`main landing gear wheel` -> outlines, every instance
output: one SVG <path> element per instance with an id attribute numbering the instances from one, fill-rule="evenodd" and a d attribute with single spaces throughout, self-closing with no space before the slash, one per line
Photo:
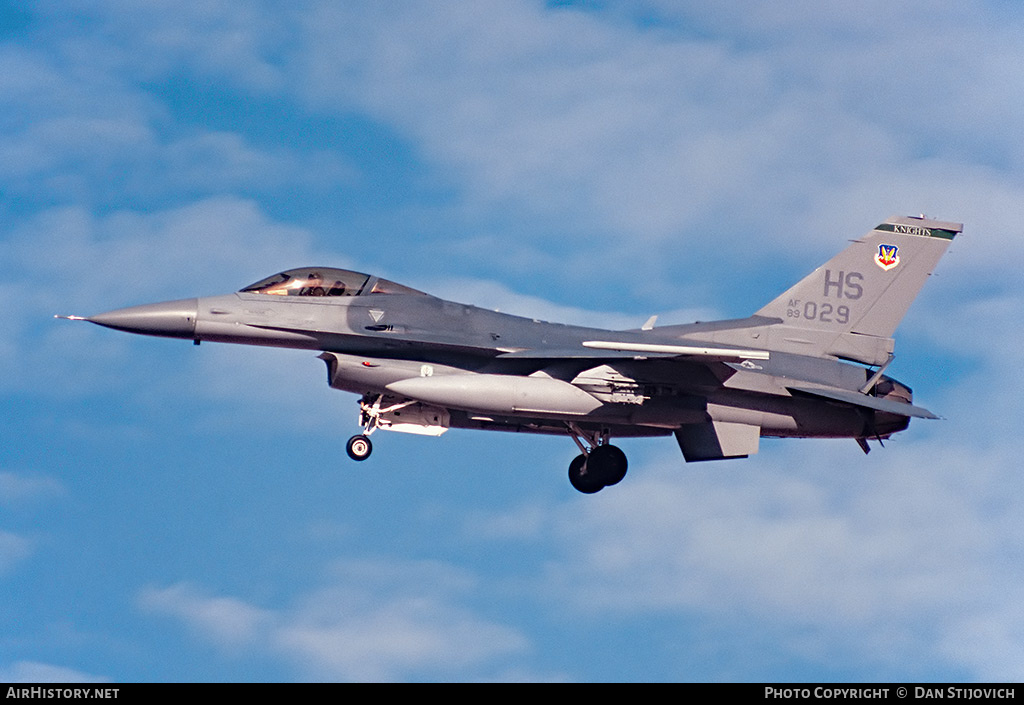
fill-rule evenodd
<path id="1" fill-rule="evenodd" d="M 570 464 L 568 474 L 571 485 L 577 490 L 582 493 L 589 494 L 595 493 L 603 488 L 604 484 L 587 471 L 587 459 L 585 455 L 579 454 Z"/>
<path id="2" fill-rule="evenodd" d="M 346 451 L 350 458 L 357 461 L 362 461 L 368 458 L 372 451 L 372 444 L 368 436 L 361 435 L 356 435 L 349 439 L 346 447 Z"/>
<path id="3" fill-rule="evenodd" d="M 626 474 L 628 465 L 625 454 L 618 447 L 610 445 L 595 446 L 590 452 L 589 456 L 579 455 L 573 460 L 569 467 L 569 480 L 573 487 L 582 493 L 591 494 L 621 481 Z"/>
<path id="4" fill-rule="evenodd" d="M 628 465 L 627 459 L 623 451 L 614 445 L 601 445 L 592 449 L 587 460 L 587 465 L 593 475 L 605 486 L 615 485 L 625 477 Z"/>

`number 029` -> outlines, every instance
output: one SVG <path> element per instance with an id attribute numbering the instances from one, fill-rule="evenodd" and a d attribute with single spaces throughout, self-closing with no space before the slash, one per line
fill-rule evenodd
<path id="1" fill-rule="evenodd" d="M 814 320 L 826 323 L 830 323 L 847 324 L 850 319 L 850 311 L 848 305 L 841 305 L 837 307 L 830 303 L 818 303 L 811 301 L 805 303 L 802 309 L 787 309 L 787 316 L 793 318 L 803 318 L 809 320 Z"/>

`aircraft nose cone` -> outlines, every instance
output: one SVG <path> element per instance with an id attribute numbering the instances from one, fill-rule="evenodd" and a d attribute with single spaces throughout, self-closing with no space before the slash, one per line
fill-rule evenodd
<path id="1" fill-rule="evenodd" d="M 105 327 L 128 332 L 158 336 L 192 338 L 194 334 L 198 310 L 198 300 L 193 298 L 118 309 L 86 318 L 86 320 Z"/>

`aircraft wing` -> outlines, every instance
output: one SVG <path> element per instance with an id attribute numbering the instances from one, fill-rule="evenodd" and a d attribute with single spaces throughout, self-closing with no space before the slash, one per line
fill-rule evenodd
<path id="1" fill-rule="evenodd" d="M 786 386 L 790 391 L 842 402 L 878 411 L 909 417 L 932 419 L 939 419 L 940 417 L 926 409 L 909 404 L 871 396 L 856 392 L 831 388 L 824 388 L 801 386 Z"/>

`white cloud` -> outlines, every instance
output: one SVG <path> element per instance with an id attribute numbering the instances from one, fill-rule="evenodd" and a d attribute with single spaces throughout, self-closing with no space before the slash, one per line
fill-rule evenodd
<path id="1" fill-rule="evenodd" d="M 54 478 L 33 474 L 25 474 L 6 471 L 0 471 L 0 505 L 7 509 L 22 508 L 36 500 L 41 500 L 63 494 L 65 490 L 64 485 Z M 32 554 L 35 547 L 35 541 L 20 534 L 0 529 L 0 575 L 9 571 Z"/>
<path id="2" fill-rule="evenodd" d="M 15 683 L 101 683 L 110 682 L 109 678 L 93 675 L 69 668 L 45 663 L 24 660 L 15 662 L 5 667 L 0 667 L 0 682 Z"/>
<path id="3" fill-rule="evenodd" d="M 243 190 L 267 192 L 313 186 L 324 190 L 351 182 L 356 172 L 337 154 L 323 150 L 300 155 L 282 147 L 255 147 L 236 133 L 206 131 L 162 145 L 153 155 L 160 163 L 138 175 L 132 191 L 146 193 L 151 187 L 142 182 L 159 177 L 161 190 L 175 190 L 181 193 L 233 193 Z"/>
<path id="4" fill-rule="evenodd" d="M 825 662 L 841 651 L 847 665 L 882 663 L 894 668 L 966 670 L 981 680 L 1019 680 L 1024 637 L 1016 587 L 1024 578 L 1017 556 L 1024 536 L 1023 503 L 1004 489 L 1015 484 L 1021 441 L 1000 436 L 999 426 L 978 437 L 974 428 L 946 425 L 944 429 L 924 428 L 865 458 L 850 443 L 765 440 L 761 455 L 743 462 L 687 465 L 674 456 L 631 470 L 631 477 L 612 490 L 551 511 L 565 514 L 553 523 L 562 549 L 549 563 L 547 581 L 538 589 L 590 614 L 694 615 L 718 625 L 736 620 L 770 636 L 783 652 Z M 959 398 L 963 406 L 983 402 L 973 396 Z M 818 644 L 809 653 L 804 650 L 808 636 Z"/>
<path id="5" fill-rule="evenodd" d="M 32 542 L 28 539 L 10 532 L 0 530 L 0 573 L 6 572 L 19 562 L 31 554 L 32 550 Z"/>
<path id="6" fill-rule="evenodd" d="M 255 2 L 242 6 L 223 0 L 205 0 L 201 2 L 176 2 L 172 0 L 154 0 L 144 3 L 114 0 L 96 8 L 94 3 L 72 0 L 52 2 L 37 3 L 36 13 L 50 21 L 45 24 L 47 35 L 69 60 L 81 64 L 103 66 L 106 70 L 126 73 L 136 80 L 151 80 L 184 67 L 193 78 L 237 81 L 250 90 L 265 90 L 280 86 L 284 78 L 276 65 L 276 56 L 290 43 L 289 14 L 272 12 L 276 4 Z M 79 32 L 80 24 L 62 21 L 76 14 L 89 18 L 92 31 L 108 39 L 100 51 Z"/>
<path id="7" fill-rule="evenodd" d="M 249 645 L 255 641 L 272 617 L 270 613 L 247 604 L 238 599 L 222 597 L 210 597 L 194 586 L 186 584 L 178 584 L 165 588 L 150 587 L 142 591 L 139 598 L 140 605 L 146 610 L 171 615 L 184 621 L 198 632 L 223 646 L 230 647 Z"/>
<path id="8" fill-rule="evenodd" d="M 298 614 L 295 621 L 283 627 L 277 635 L 277 646 L 311 673 L 334 674 L 348 680 L 394 680 L 417 673 L 442 674 L 452 678 L 486 665 L 488 661 L 516 654 L 524 649 L 527 640 L 514 629 L 483 619 L 464 609 L 433 597 L 413 596 L 395 599 L 354 612 L 342 609 L 331 615 L 350 595 L 345 591 L 328 590 L 317 594 L 308 600 L 304 608 L 316 614 Z"/>
<path id="9" fill-rule="evenodd" d="M 845 212 L 870 210 L 868 226 L 895 208 L 936 206 L 951 180 L 967 194 L 983 194 L 986 180 L 975 167 L 994 164 L 1020 170 L 1018 139 L 1010 126 L 1019 123 L 1020 87 L 983 89 L 984 96 L 1009 96 L 979 112 L 974 96 L 997 68 L 1020 64 L 1006 56 L 1020 21 L 978 5 L 965 33 L 959 16 L 935 18 L 925 5 L 897 13 L 898 22 L 877 33 L 877 19 L 858 30 L 862 9 L 787 15 L 761 9 L 732 24 L 728 10 L 710 22 L 719 34 L 713 39 L 606 22 L 601 13 L 544 10 L 536 3 L 475 3 L 472 8 L 410 3 L 355 10 L 325 4 L 307 14 L 303 62 L 297 70 L 309 99 L 331 111 L 353 103 L 413 135 L 430 158 L 460 174 L 469 209 L 494 210 L 512 202 L 537 215 L 558 216 L 573 237 L 599 240 L 620 263 L 640 260 L 636 243 L 681 243 L 757 229 L 764 238 L 786 234 L 785 246 L 813 241 L 808 212 L 848 193 Z M 749 42 L 765 13 L 773 42 Z M 702 25 L 703 9 L 683 11 L 687 21 Z M 610 242 L 609 232 L 628 235 L 627 242 Z M 941 215 L 957 217 L 955 204 L 947 204 Z M 928 31 L 906 31 L 922 24 Z"/>
<path id="10" fill-rule="evenodd" d="M 8 471 L 0 471 L 0 504 L 10 505 L 40 498 L 45 498 L 63 494 L 65 490 L 64 485 L 57 479 L 50 477 L 32 474 L 25 474 Z"/>
<path id="11" fill-rule="evenodd" d="M 201 286 L 214 289 L 201 295 L 226 292 L 281 268 L 281 262 L 310 257 L 312 235 L 302 228 L 271 221 L 253 201 L 230 197 L 200 200 L 181 207 L 149 213 L 121 210 L 100 217 L 81 207 L 56 208 L 42 212 L 21 224 L 1 246 L 6 260 L 18 268 L 7 284 L 20 284 L 19 295 L 31 308 L 45 310 L 56 305 L 114 306 L 165 298 L 194 296 Z M 38 283 L 43 278 L 54 286 L 45 288 L 17 280 L 17 276 Z"/>
<path id="12" fill-rule="evenodd" d="M 3 380 L 6 387 L 30 386 L 36 390 L 48 388 L 59 365 L 54 359 L 34 354 L 35 349 L 76 349 L 75 369 L 95 365 L 90 373 L 60 377 L 61 392 L 109 383 L 116 376 L 127 376 L 132 370 L 143 375 L 150 374 L 132 360 L 128 336 L 108 335 L 85 324 L 52 320 L 55 314 L 87 315 L 130 305 L 231 292 L 272 272 L 315 260 L 309 231 L 272 221 L 253 202 L 232 198 L 216 198 L 154 213 L 121 211 L 98 217 L 81 207 L 50 209 L 20 224 L 0 246 L 0 254 L 11 269 L 3 287 L 3 312 L 8 342 L 0 350 L 5 366 L 13 372 Z"/>
<path id="13" fill-rule="evenodd" d="M 492 208 L 507 202 L 524 203 L 536 211 L 582 219 L 581 234 L 595 226 L 621 228 L 637 239 L 674 233 L 721 192 L 708 182 L 729 181 L 729 165 L 739 165 L 719 148 L 731 149 L 727 141 L 706 134 L 716 121 L 712 107 L 694 100 L 687 94 L 713 92 L 712 105 L 760 94 L 758 60 L 730 57 L 719 46 L 667 42 L 614 29 L 581 13 L 546 13 L 533 3 L 476 3 L 470 9 L 426 4 L 391 6 L 370 13 L 323 5 L 307 16 L 308 42 L 302 74 L 309 99 L 333 109 L 352 101 L 415 136 L 430 157 L 457 170 L 464 179 L 473 208 Z M 736 92 L 721 91 L 732 82 Z"/>
<path id="14" fill-rule="evenodd" d="M 523 541 L 537 541 L 543 539 L 552 522 L 552 514 L 555 510 L 551 507 L 539 502 L 532 502 L 497 513 L 474 512 L 468 515 L 465 521 L 464 534 L 474 540 Z"/>
<path id="15" fill-rule="evenodd" d="M 279 609 L 258 608 L 236 598 L 213 597 L 188 584 L 145 590 L 139 602 L 146 609 L 179 618 L 203 636 L 231 649 L 246 648 L 284 656 L 306 677 L 366 681 L 386 681 L 412 677 L 455 678 L 487 669 L 493 660 L 522 654 L 529 642 L 516 630 L 479 615 L 469 606 L 478 581 L 472 575 L 437 562 L 366 561 L 337 563 L 326 586 L 301 596 L 291 606 Z"/>
<path id="16" fill-rule="evenodd" d="M 163 203 L 166 199 L 241 192 L 264 193 L 304 187 L 324 190 L 353 181 L 356 172 L 340 156 L 323 150 L 300 153 L 284 147 L 255 146 L 239 134 L 221 131 L 192 131 L 181 137 L 170 137 L 167 130 L 154 125 L 151 117 L 127 114 L 114 117 L 96 116 L 90 108 L 82 114 L 49 115 L 11 129 L 0 143 L 0 174 L 10 191 L 25 200 L 49 202 L 110 203 L 126 198 L 147 203 Z"/>
<path id="17" fill-rule="evenodd" d="M 105 187 L 140 194 L 156 184 L 187 192 L 260 188 L 262 193 L 285 191 L 290 183 L 329 185 L 351 178 L 351 169 L 330 151 L 312 157 L 248 144 L 239 134 L 193 131 L 168 123 L 167 109 L 139 84 L 155 77 L 208 81 L 242 94 L 251 91 L 332 116 L 362 112 L 396 129 L 459 189 L 454 211 L 473 224 L 510 211 L 526 225 L 515 232 L 524 252 L 549 249 L 552 236 L 570 248 L 572 277 L 616 267 L 661 279 L 660 263 L 686 261 L 686 252 L 737 263 L 777 260 L 780 251 L 824 247 L 822 231 L 850 238 L 889 214 L 920 211 L 1010 233 L 1019 221 L 1017 180 L 1023 157 L 1013 125 L 1020 123 L 1021 89 L 1004 68 L 1019 65 L 1019 17 L 982 2 L 939 13 L 921 3 L 866 14 L 861 7 L 813 8 L 791 15 L 745 3 L 713 10 L 669 2 L 609 3 L 600 11 L 546 8 L 535 2 L 477 2 L 470 7 L 418 2 L 349 6 L 313 2 L 291 10 L 268 4 L 239 10 L 230 3 L 77 4 L 94 22 L 72 38 L 47 28 L 47 38 L 63 49 L 61 63 L 24 51 L 8 50 L 38 81 L 13 81 L 14 95 L 39 117 L 8 134 L 9 148 L 30 157 L 6 160 L 16 171 L 38 161 L 40 173 L 25 188 L 56 178 L 46 188 L 66 193 Z M 668 23 L 644 29 L 618 20 L 628 13 L 657 15 Z M 66 12 L 65 4 L 44 5 L 44 17 Z M 1018 253 L 1017 239 L 1000 243 Z M 45 99 L 28 90 L 39 84 Z M 111 111 L 127 101 L 130 111 Z"/>
<path id="18" fill-rule="evenodd" d="M 83 4 L 78 10 L 90 18 L 82 23 L 39 22 L 34 44 L 0 43 L 0 62 L 6 67 L 0 79 L 0 107 L 5 109 L 0 147 L 0 174 L 6 193 L 28 203 L 122 203 L 124 198 L 158 205 L 198 196 L 311 188 L 321 191 L 352 182 L 356 172 L 338 153 L 329 150 L 296 148 L 277 143 L 258 145 L 242 134 L 204 124 L 196 125 L 177 115 L 174 100 L 146 83 L 173 76 L 181 81 L 182 101 L 196 102 L 209 84 L 181 78 L 182 67 L 201 65 L 210 71 L 257 84 L 273 83 L 259 67 L 258 52 L 245 37 L 257 34 L 267 39 L 284 14 L 274 20 L 253 8 L 187 2 L 123 6 Z M 70 2 L 37 10 L 65 17 Z"/>
<path id="19" fill-rule="evenodd" d="M 999 609 L 977 614 L 967 615 L 958 620 L 954 619 L 938 645 L 938 650 L 952 660 L 964 664 L 977 674 L 978 680 L 985 682 L 1021 681 L 1024 677 L 1024 615 L 1017 605 L 1004 605 Z"/>

